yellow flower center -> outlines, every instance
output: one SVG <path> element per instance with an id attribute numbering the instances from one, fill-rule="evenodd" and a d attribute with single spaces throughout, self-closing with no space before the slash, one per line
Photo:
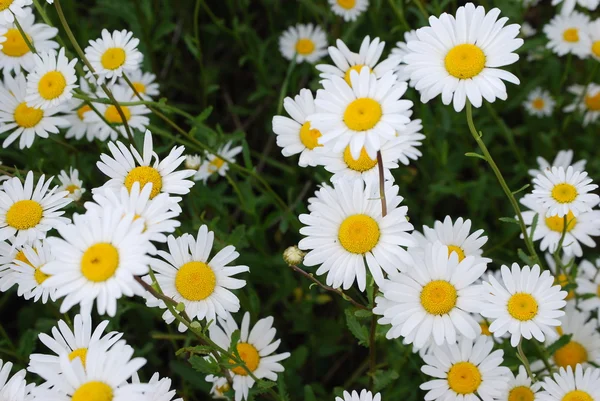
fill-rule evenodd
<path id="1" fill-rule="evenodd" d="M 81 271 L 84 277 L 93 282 L 102 282 L 106 281 L 114 275 L 119 265 L 119 253 L 116 247 L 109 243 L 96 243 L 88 248 L 83 255 L 80 263 L 81 267 Z"/>
<path id="2" fill-rule="evenodd" d="M 346 71 L 344 78 L 348 85 L 351 86 L 352 86 L 350 76 L 352 71 L 355 71 L 360 74 L 361 69 L 364 67 L 365 67 L 370 71 L 368 72 L 372 72 L 371 68 L 367 66 L 360 64 L 361 65 L 357 65 L 353 66 Z"/>
<path id="3" fill-rule="evenodd" d="M 80 120 L 83 121 L 85 113 L 89 111 L 92 111 L 91 107 L 88 105 L 83 105 L 77 110 L 77 114 Z"/>
<path id="4" fill-rule="evenodd" d="M 600 296 L 600 285 L 598 285 L 597 288 L 596 294 L 599 298 Z"/>
<path id="5" fill-rule="evenodd" d="M 24 102 L 21 102 L 16 108 L 14 113 L 14 117 L 15 121 L 20 127 L 25 128 L 32 128 L 36 126 L 42 119 L 44 115 L 42 110 L 30 107 Z"/>
<path id="6" fill-rule="evenodd" d="M 578 29 L 576 28 L 568 28 L 570 29 L 566 29 L 563 33 L 563 39 L 567 42 L 572 42 L 570 43 L 578 42 L 579 40 Z"/>
<path id="7" fill-rule="evenodd" d="M 8 225 L 18 230 L 26 230 L 35 227 L 41 221 L 43 214 L 43 208 L 38 202 L 31 200 L 21 200 L 14 203 L 9 209 L 6 214 L 6 221 Z"/>
<path id="8" fill-rule="evenodd" d="M 459 262 L 461 262 L 463 259 L 464 261 L 465 255 L 464 250 L 460 247 L 453 245 L 448 245 L 448 257 L 450 257 L 450 256 L 453 252 L 457 254 Z"/>
<path id="9" fill-rule="evenodd" d="M 587 392 L 580 390 L 573 390 L 564 395 L 561 401 L 593 401 L 593 399 L 588 392 Z"/>
<path id="10" fill-rule="evenodd" d="M 534 297 L 527 293 L 517 293 L 512 295 L 508 302 L 507 308 L 510 315 L 514 318 L 521 321 L 526 321 L 531 320 L 537 315 L 538 311 L 538 304 Z"/>
<path id="11" fill-rule="evenodd" d="M 5 35 L 6 40 L 2 44 L 2 52 L 6 55 L 10 57 L 21 57 L 26 54 L 30 52 L 30 50 L 26 42 L 20 32 L 15 28 L 10 28 Z M 31 36 L 27 35 L 30 43 L 32 43 Z"/>
<path id="12" fill-rule="evenodd" d="M 76 190 L 80 189 L 79 187 L 73 184 L 69 184 L 65 189 L 71 194 L 73 194 Z"/>
<path id="13" fill-rule="evenodd" d="M 222 386 L 217 386 L 215 389 L 215 391 L 216 393 L 221 395 L 225 393 L 230 390 L 230 386 L 227 383 Z"/>
<path id="14" fill-rule="evenodd" d="M 78 348 L 70 353 L 68 356 L 70 361 L 72 361 L 76 358 L 80 358 L 81 361 L 84 368 L 85 368 L 86 364 L 87 350 L 88 352 L 87 348 Z"/>
<path id="15" fill-rule="evenodd" d="M 0 11 L 5 10 L 10 7 L 14 0 L 0 0 Z"/>
<path id="16" fill-rule="evenodd" d="M 492 334 L 489 329 L 489 324 L 488 324 L 484 322 L 480 323 L 480 325 L 481 330 L 482 334 L 482 335 L 491 336 Z"/>
<path id="17" fill-rule="evenodd" d="M 146 92 L 146 86 L 141 82 L 132 82 L 133 86 L 138 93 L 141 94 L 145 94 Z"/>
<path id="18" fill-rule="evenodd" d="M 529 387 L 525 386 L 519 386 L 513 388 L 509 393 L 508 397 L 508 401 L 533 401 L 535 397 L 533 391 Z"/>
<path id="19" fill-rule="evenodd" d="M 175 284 L 177 290 L 186 300 L 193 301 L 200 301 L 206 299 L 214 292 L 216 285 L 216 275 L 210 266 L 202 262 L 197 261 L 193 261 L 187 263 L 180 267 L 176 275 Z"/>
<path id="20" fill-rule="evenodd" d="M 470 362 L 460 362 L 453 365 L 449 370 L 447 378 L 449 387 L 455 392 L 462 395 L 475 393 L 482 381 L 481 373 L 477 367 Z"/>
<path id="21" fill-rule="evenodd" d="M 430 282 L 423 287 L 420 296 L 420 301 L 423 307 L 429 314 L 438 315 L 443 315 L 448 313 L 455 307 L 457 299 L 457 292 L 455 287 L 447 281 L 443 280 L 436 280 Z"/>
<path id="22" fill-rule="evenodd" d="M 358 159 L 354 159 L 351 154 L 350 147 L 348 145 L 344 151 L 343 159 L 347 166 L 351 169 L 355 171 L 362 172 L 369 171 L 377 165 L 377 159 L 371 159 L 367 153 L 364 147 L 361 150 L 360 155 Z"/>
<path id="23" fill-rule="evenodd" d="M 345 110 L 343 119 L 348 128 L 355 131 L 364 131 L 375 127 L 382 117 L 382 109 L 380 104 L 372 98 L 359 98 L 350 103 Z"/>
<path id="24" fill-rule="evenodd" d="M 40 80 L 38 84 L 38 90 L 41 97 L 47 100 L 51 100 L 57 98 L 63 94 L 67 85 L 66 79 L 62 73 L 58 71 L 50 71 L 43 75 Z"/>
<path id="25" fill-rule="evenodd" d="M 578 194 L 576 187 L 570 184 L 566 183 L 562 183 L 554 186 L 551 192 L 551 195 L 553 199 L 560 203 L 569 203 L 573 202 L 576 198 Z"/>
<path id="26" fill-rule="evenodd" d="M 139 182 L 141 190 L 148 183 L 152 183 L 152 188 L 150 196 L 151 199 L 160 193 L 162 186 L 162 178 L 159 172 L 155 168 L 147 166 L 138 166 L 133 169 L 129 172 L 125 178 L 124 184 L 130 193 L 132 187 L 135 182 Z"/>
<path id="27" fill-rule="evenodd" d="M 310 39 L 306 38 L 302 38 L 297 41 L 295 48 L 296 48 L 296 52 L 301 55 L 308 55 L 313 53 L 315 49 L 315 43 Z"/>
<path id="28" fill-rule="evenodd" d="M 226 162 L 222 159 L 218 157 L 215 157 L 210 163 L 208 167 L 208 171 L 211 173 L 217 172 L 225 163 Z"/>
<path id="29" fill-rule="evenodd" d="M 341 7 L 345 9 L 350 10 L 354 8 L 356 3 L 356 0 L 337 0 L 337 4 Z"/>
<path id="30" fill-rule="evenodd" d="M 570 365 L 574 370 L 577 364 L 582 364 L 588 361 L 588 354 L 586 349 L 579 343 L 575 341 L 571 341 L 556 351 L 553 356 L 555 362 L 557 366 L 565 368 Z"/>
<path id="31" fill-rule="evenodd" d="M 595 56 L 600 57 L 600 40 L 596 41 L 592 44 L 592 52 Z"/>
<path id="32" fill-rule="evenodd" d="M 577 223 L 577 218 L 575 218 L 573 214 L 570 210 L 567 215 L 562 217 L 556 216 L 546 217 L 545 220 L 547 226 L 550 230 L 555 231 L 561 233 L 565 230 L 565 216 L 566 218 L 566 232 L 570 232 L 573 228 L 574 229 Z"/>
<path id="33" fill-rule="evenodd" d="M 532 106 L 534 109 L 541 110 L 544 108 L 545 104 L 544 100 L 541 98 L 537 98 L 532 101 Z"/>
<path id="34" fill-rule="evenodd" d="M 559 274 L 555 279 L 555 284 L 559 284 L 563 290 L 569 283 L 569 279 L 567 275 L 563 274 Z M 567 297 L 564 299 L 567 300 L 567 301 L 573 299 L 575 295 L 573 290 L 569 290 Z"/>
<path id="35" fill-rule="evenodd" d="M 370 251 L 376 246 L 379 241 L 380 236 L 380 232 L 378 224 L 372 217 L 362 214 L 356 214 L 348 217 L 341 223 L 338 234 L 339 240 L 344 249 L 351 253 L 360 254 L 364 254 Z"/>
<path id="36" fill-rule="evenodd" d="M 84 384 L 77 389 L 74 393 L 71 399 L 73 401 L 113 401 L 113 391 L 111 387 L 105 383 L 98 381 L 91 381 Z"/>
<path id="37" fill-rule="evenodd" d="M 238 343 L 236 347 L 239 355 L 242 360 L 250 371 L 253 372 L 257 369 L 260 361 L 260 357 L 258 352 L 256 348 L 252 345 L 248 343 Z M 232 369 L 232 372 L 238 375 L 245 376 L 249 374 L 241 365 Z M 232 359 L 229 363 L 235 363 Z"/>
<path id="38" fill-rule="evenodd" d="M 101 58 L 101 62 L 102 66 L 106 69 L 112 70 L 116 70 L 124 64 L 126 59 L 126 55 L 125 51 L 121 48 L 110 48 L 104 52 Z"/>
<path id="39" fill-rule="evenodd" d="M 586 106 L 589 110 L 596 111 L 600 111 L 600 90 L 598 93 L 593 96 L 586 95 L 584 101 Z"/>
<path id="40" fill-rule="evenodd" d="M 40 285 L 46 280 L 46 279 L 50 277 L 50 276 L 46 274 L 41 271 L 41 267 L 36 267 L 34 273 L 34 278 L 39 286 Z"/>
<path id="41" fill-rule="evenodd" d="M 302 126 L 300 130 L 300 139 L 302 143 L 307 149 L 312 150 L 317 147 L 323 146 L 318 143 L 318 140 L 322 135 L 319 130 L 315 129 L 311 129 L 310 122 L 305 122 Z"/>
<path id="42" fill-rule="evenodd" d="M 123 120 L 120 115 L 116 106 L 111 105 L 106 108 L 104 115 L 106 119 L 109 123 L 118 124 L 123 124 Z M 127 122 L 131 119 L 131 113 L 128 107 L 120 105 L 121 110 Z"/>
<path id="43" fill-rule="evenodd" d="M 446 54 L 444 62 L 447 72 L 451 75 L 459 79 L 468 79 L 477 76 L 485 68 L 486 57 L 482 50 L 478 46 L 471 44 L 462 44 L 454 47 Z"/>
<path id="44" fill-rule="evenodd" d="M 25 263 L 33 267 L 33 266 L 29 260 L 27 258 L 23 250 L 19 250 L 21 251 L 18 251 L 14 259 Z"/>

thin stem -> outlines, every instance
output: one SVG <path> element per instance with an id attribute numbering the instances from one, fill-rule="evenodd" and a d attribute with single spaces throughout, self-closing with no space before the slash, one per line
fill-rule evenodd
<path id="1" fill-rule="evenodd" d="M 539 343 L 537 341 L 533 341 L 534 345 L 540 356 L 546 369 L 547 369 L 549 375 L 552 371 L 552 367 L 549 361 L 545 351 L 545 348 L 541 347 Z"/>
<path id="2" fill-rule="evenodd" d="M 517 348 L 518 356 L 522 363 L 523 363 L 526 370 L 529 378 L 533 380 L 534 380 L 534 377 L 531 370 L 530 364 L 522 349 L 522 339 L 521 339 L 518 344 Z"/>
<path id="3" fill-rule="evenodd" d="M 16 17 L 13 12 L 14 20 L 15 24 L 22 37 L 27 45 L 27 46 L 32 53 L 37 54 L 37 52 L 34 46 L 30 40 L 28 36 L 24 31 L 21 25 Z"/>

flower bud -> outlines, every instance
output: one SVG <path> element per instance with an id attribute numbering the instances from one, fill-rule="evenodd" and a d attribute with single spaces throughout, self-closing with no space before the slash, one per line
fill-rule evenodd
<path id="1" fill-rule="evenodd" d="M 294 265 L 298 265 L 302 263 L 305 255 L 306 253 L 302 251 L 296 246 L 291 246 L 286 249 L 283 254 L 283 258 L 286 263 L 290 266 Z"/>

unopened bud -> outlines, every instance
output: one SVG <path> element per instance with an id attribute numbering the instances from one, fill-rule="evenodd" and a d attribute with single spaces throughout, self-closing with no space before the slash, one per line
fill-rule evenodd
<path id="1" fill-rule="evenodd" d="M 290 266 L 294 265 L 298 265 L 302 263 L 305 255 L 305 252 L 301 251 L 297 246 L 291 246 L 286 249 L 283 254 L 283 258 L 286 263 Z"/>
<path id="2" fill-rule="evenodd" d="M 188 169 L 198 170 L 200 166 L 201 162 L 201 160 L 200 156 L 195 154 L 196 155 L 187 155 L 185 161 L 185 167 Z"/>
<path id="3" fill-rule="evenodd" d="M 194 321 L 190 323 L 190 327 L 193 329 L 197 329 L 201 328 L 201 326 L 199 322 L 195 321 Z"/>
<path id="4" fill-rule="evenodd" d="M 183 312 L 185 309 L 185 304 L 182 302 L 181 302 L 177 304 L 176 309 L 179 312 Z"/>

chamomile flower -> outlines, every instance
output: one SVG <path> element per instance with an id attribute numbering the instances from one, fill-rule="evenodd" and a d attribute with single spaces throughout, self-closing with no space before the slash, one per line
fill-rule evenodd
<path id="1" fill-rule="evenodd" d="M 43 284 L 57 289 L 56 297 L 64 297 L 61 307 L 61 313 L 68 311 L 76 304 L 80 304 L 82 313 L 90 314 L 94 301 L 100 314 L 116 315 L 117 300 L 124 296 L 143 295 L 144 291 L 141 285 L 133 277 L 147 273 L 150 260 L 147 254 L 155 251 L 149 240 L 149 235 L 143 232 L 144 228 L 143 220 L 134 220 L 134 213 L 124 215 L 120 209 L 103 209 L 101 214 L 89 211 L 84 215 L 74 214 L 72 224 L 59 227 L 58 231 L 62 238 L 52 237 L 47 239 L 51 246 L 56 259 L 43 267 L 42 272 L 51 276 Z"/>
<path id="2" fill-rule="evenodd" d="M 62 355 L 67 355 L 70 361 L 79 358 L 84 368 L 86 367 L 89 348 L 97 348 L 106 351 L 111 347 L 121 338 L 123 334 L 115 331 L 104 333 L 110 321 L 104 320 L 93 329 L 91 316 L 86 314 L 77 314 L 73 320 L 73 330 L 62 320 L 58 321 L 58 325 L 51 328 L 51 336 L 45 333 L 39 333 L 39 340 L 54 354 L 31 354 L 29 362 L 28 371 L 37 374 L 45 379 L 53 375 L 54 372 L 60 371 L 60 360 Z"/>
<path id="3" fill-rule="evenodd" d="M 237 146 L 232 148 L 232 142 L 227 142 L 226 144 L 220 147 L 217 151 L 218 155 L 206 152 L 205 157 L 197 172 L 195 172 L 193 179 L 196 181 L 202 181 L 206 183 L 209 177 L 216 173 L 220 176 L 225 176 L 229 168 L 229 163 L 235 163 L 235 157 L 242 152 L 242 146 Z"/>
<path id="4" fill-rule="evenodd" d="M 176 391 L 171 389 L 171 384 L 172 382 L 170 378 L 165 377 L 161 379 L 158 372 L 153 374 L 150 380 L 147 384 L 147 389 L 145 393 L 147 397 L 147 401 L 184 401 L 180 398 L 173 399 L 176 395 Z"/>
<path id="5" fill-rule="evenodd" d="M 399 81 L 409 81 L 410 77 L 410 73 L 406 72 L 406 65 L 404 61 L 404 58 L 410 51 L 407 44 L 408 42 L 418 40 L 418 38 L 416 34 L 416 30 L 411 30 L 404 33 L 404 41 L 397 42 L 395 47 L 391 50 L 391 57 L 398 57 L 400 60 L 400 64 L 395 68 L 394 72 L 397 76 Z M 410 85 L 413 86 L 411 81 Z"/>
<path id="6" fill-rule="evenodd" d="M 111 34 L 108 30 L 102 29 L 101 38 L 94 40 L 90 40 L 89 45 L 85 50 L 85 55 L 96 72 L 88 71 L 87 77 L 92 78 L 96 76 L 99 84 L 107 81 L 112 84 L 125 73 L 131 73 L 138 70 L 143 58 L 142 54 L 137 48 L 140 39 L 133 38 L 133 33 L 126 30 L 119 31 L 115 31 Z"/>
<path id="7" fill-rule="evenodd" d="M 43 284 L 49 276 L 42 272 L 41 268 L 55 259 L 51 252 L 51 248 L 44 240 L 34 242 L 33 245 L 24 245 L 21 251 L 23 256 L 22 258 L 15 258 L 11 266 L 13 282 L 18 286 L 17 290 L 17 294 L 23 297 L 27 300 L 32 299 L 34 303 L 41 299 L 42 303 L 47 303 L 48 299 L 56 301 L 55 288 L 43 286 Z M 26 260 L 19 260 L 24 258 Z"/>
<path id="8" fill-rule="evenodd" d="M 546 377 L 542 385 L 544 391 L 540 392 L 538 397 L 539 401 L 578 401 L 582 400 L 589 401 L 596 401 L 600 399 L 600 369 L 589 367 L 584 369 L 581 365 L 577 365 L 574 371 L 570 366 L 566 368 L 560 368 L 558 373 L 554 373 L 552 376 Z"/>
<path id="9" fill-rule="evenodd" d="M 0 358 L 0 399 L 8 401 L 31 401 L 30 392 L 34 384 L 28 385 L 25 380 L 26 371 L 23 369 L 10 376 L 13 365 L 11 362 L 3 362 Z"/>
<path id="10" fill-rule="evenodd" d="M 241 327 L 238 326 L 234 319 L 230 316 L 227 320 L 219 319 L 220 326 L 215 324 L 209 327 L 210 338 L 218 345 L 223 348 L 228 349 L 232 341 L 232 336 L 235 331 L 240 330 L 240 337 L 236 346 L 238 354 L 250 372 L 259 379 L 265 379 L 277 381 L 277 374 L 283 372 L 285 368 L 279 363 L 290 356 L 289 352 L 273 354 L 280 345 L 281 340 L 273 341 L 277 332 L 273 325 L 273 317 L 269 317 L 258 320 L 250 330 L 250 315 L 247 311 L 243 317 Z M 248 371 L 243 366 L 238 366 L 229 370 L 233 380 L 233 389 L 235 393 L 235 401 L 247 400 L 249 390 L 255 383 L 254 379 L 248 375 Z"/>
<path id="11" fill-rule="evenodd" d="M 530 194 L 522 198 L 519 202 L 531 210 L 523 211 L 522 215 L 525 223 L 528 227 L 532 227 L 534 218 L 537 214 L 537 223 L 532 238 L 534 242 L 541 239 L 540 250 L 554 253 L 557 249 L 563 235 L 563 230 L 565 233 L 562 248 L 566 255 L 582 256 L 583 252 L 581 245 L 582 244 L 592 248 L 596 246 L 592 236 L 600 236 L 600 211 L 591 210 L 586 212 L 580 213 L 576 218 L 570 210 L 566 216 L 560 217 L 556 215 L 547 217 L 547 208 L 542 205 L 535 197 Z M 593 207 L 599 203 L 596 201 Z M 532 228 L 528 228 L 529 232 Z"/>
<path id="12" fill-rule="evenodd" d="M 32 5 L 32 0 L 6 0 L 0 4 L 0 25 L 4 25 L 9 24 L 14 22 L 15 16 L 21 18 L 27 15 L 26 9 L 27 10 L 26 6 Z"/>
<path id="13" fill-rule="evenodd" d="M 366 267 L 368 267 L 376 283 L 382 284 L 384 278 L 382 270 L 390 274 L 396 272 L 399 266 L 410 262 L 410 257 L 403 247 L 414 246 L 414 242 L 408 232 L 414 228 L 406 219 L 407 206 L 399 206 L 403 198 L 398 195 L 398 187 L 390 185 L 385 189 L 388 215 L 382 216 L 377 186 L 364 184 L 363 180 L 340 180 L 332 187 L 322 187 L 320 196 L 311 204 L 312 210 L 310 214 L 303 214 L 298 218 L 306 226 L 300 229 L 300 234 L 307 236 L 298 243 L 300 250 L 310 250 L 303 261 L 306 266 L 319 266 L 316 275 L 327 274 L 326 283 L 332 287 L 349 289 L 356 280 L 359 290 L 364 291 L 366 287 Z"/>
<path id="14" fill-rule="evenodd" d="M 493 351 L 494 342 L 488 337 L 482 335 L 475 340 L 462 337 L 457 344 L 453 343 L 434 348 L 430 353 L 424 356 L 424 364 L 420 371 L 436 379 L 421 384 L 420 388 L 426 391 L 425 400 L 444 400 L 449 401 L 468 400 L 472 401 L 497 399 L 506 389 L 510 376 L 509 369 L 500 365 L 503 361 L 504 352 L 500 350 Z"/>
<path id="15" fill-rule="evenodd" d="M 355 21 L 359 15 L 366 11 L 369 5 L 369 0 L 329 0 L 329 3 L 334 14 L 342 17 L 346 22 L 351 21 Z"/>
<path id="16" fill-rule="evenodd" d="M 571 165 L 575 171 L 585 171 L 585 166 L 587 161 L 583 159 L 573 163 L 573 150 L 568 150 L 560 150 L 557 154 L 552 163 L 550 163 L 542 157 L 537 157 L 536 160 L 538 164 L 538 169 L 532 169 L 527 172 L 532 176 L 536 177 L 544 171 L 553 167 L 562 167 L 565 169 Z"/>
<path id="17" fill-rule="evenodd" d="M 377 153 L 385 142 L 396 137 L 396 132 L 401 132 L 410 121 L 412 101 L 401 99 L 407 88 L 407 83 L 397 83 L 395 75 L 389 72 L 379 79 L 365 67 L 359 73 L 353 70 L 350 74 L 351 86 L 342 78 L 335 76 L 328 80 L 323 81 L 323 89 L 318 90 L 315 105 L 322 110 L 308 117 L 311 126 L 320 131 L 322 135 L 319 139 L 319 143 L 336 151 L 344 150 L 349 144 L 351 154 L 354 159 L 358 159 L 364 146 L 365 150 L 371 159 L 375 159 Z"/>
<path id="18" fill-rule="evenodd" d="M 581 58 L 585 58 L 589 55 L 591 47 L 591 40 L 587 32 L 590 20 L 587 15 L 575 11 L 569 15 L 561 14 L 557 14 L 543 29 L 549 41 L 546 46 L 559 56 L 563 56 L 570 53 L 575 55 Z"/>
<path id="19" fill-rule="evenodd" d="M 327 38 L 325 33 L 321 27 L 311 24 L 297 24 L 299 25 L 289 27 L 279 38 L 279 49 L 284 58 L 291 60 L 295 59 L 297 63 L 305 62 L 313 63 L 321 58 L 326 54 Z"/>
<path id="20" fill-rule="evenodd" d="M 578 305 L 583 311 L 591 312 L 596 310 L 600 311 L 600 274 L 597 273 L 600 268 L 600 259 L 596 259 L 594 263 L 587 260 L 581 261 L 578 267 L 578 272 L 582 272 L 576 279 L 577 286 L 575 290 L 576 294 L 581 295 L 587 295 L 586 299 L 580 299 Z"/>
<path id="21" fill-rule="evenodd" d="M 470 314 L 478 312 L 481 295 L 480 286 L 474 284 L 486 270 L 488 261 L 469 256 L 459 262 L 458 255 L 440 242 L 427 245 L 424 251 L 409 250 L 413 263 L 406 272 L 393 274 L 380 285 L 382 296 L 376 297 L 374 313 L 383 317 L 377 321 L 381 324 L 391 324 L 392 326 L 385 336 L 389 339 L 403 337 L 406 344 L 414 343 L 417 348 L 421 348 L 428 340 L 433 339 L 437 345 L 456 342 L 458 334 L 470 339 L 475 339 L 480 333 L 480 326 Z"/>
<path id="22" fill-rule="evenodd" d="M 518 370 L 518 374 L 514 376 L 510 374 L 508 383 L 506 389 L 503 391 L 501 396 L 495 399 L 501 401 L 537 401 L 538 393 L 541 387 L 541 383 L 539 382 L 532 383 L 531 379 L 528 375 L 525 367 L 521 365 Z"/>
<path id="23" fill-rule="evenodd" d="M 596 20 L 590 23 L 588 27 L 588 33 L 590 37 L 591 41 L 591 48 L 590 55 L 597 60 L 600 61 L 600 19 L 596 19 Z"/>
<path id="24" fill-rule="evenodd" d="M 586 126 L 597 121 L 600 116 L 600 85 L 591 82 L 587 87 L 587 91 L 584 86 L 578 85 L 572 85 L 566 90 L 571 94 L 575 95 L 574 102 L 562 109 L 566 112 L 576 112 L 574 111 L 582 112 L 584 116 L 583 121 L 583 126 Z"/>
<path id="25" fill-rule="evenodd" d="M 561 3 L 563 4 L 562 6 L 561 13 L 567 15 L 571 14 L 575 8 L 577 4 L 588 9 L 592 11 L 596 9 L 600 3 L 600 0 L 552 0 L 552 5 L 557 5 Z"/>
<path id="26" fill-rule="evenodd" d="M 201 159 L 200 155 L 196 154 L 192 155 L 186 155 L 185 160 L 185 168 L 187 169 L 198 170 L 201 164 Z"/>
<path id="27" fill-rule="evenodd" d="M 282 148 L 282 156 L 289 157 L 296 154 L 300 154 L 298 163 L 301 167 L 312 166 L 316 166 L 318 159 L 318 148 L 323 146 L 318 142 L 321 135 L 320 131 L 311 127 L 311 123 L 306 118 L 315 113 L 316 109 L 312 93 L 309 89 L 302 89 L 299 94 L 293 98 L 289 97 L 285 98 L 283 105 L 290 118 L 283 116 L 274 116 L 272 122 L 272 128 L 277 137 L 277 145 Z"/>
<path id="28" fill-rule="evenodd" d="M 229 399 L 225 395 L 226 392 L 230 390 L 229 383 L 225 377 L 221 377 L 210 375 L 208 375 L 205 379 L 207 382 L 212 383 L 210 393 L 214 399 Z"/>
<path id="29" fill-rule="evenodd" d="M 27 71 L 32 70 L 35 66 L 35 55 L 31 51 L 16 25 L 12 22 L 5 26 L 6 31 L 2 33 L 4 38 L 0 52 L 0 68 L 6 73 L 12 72 L 19 73 L 22 68 Z M 41 53 L 60 48 L 59 44 L 51 39 L 55 37 L 58 33 L 58 29 L 44 24 L 36 24 L 34 15 L 29 7 L 24 10 L 24 14 L 18 18 L 21 27 L 36 50 Z M 0 12 L 5 14 L 8 10 L 0 11 Z M 16 3 L 24 0 L 15 0 Z"/>
<path id="30" fill-rule="evenodd" d="M 542 117 L 551 116 L 554 109 L 556 103 L 550 94 L 550 92 L 539 87 L 529 93 L 527 100 L 523 104 L 524 107 L 529 114 L 538 117 Z"/>
<path id="31" fill-rule="evenodd" d="M 246 284 L 245 280 L 234 278 L 237 274 L 249 271 L 248 266 L 240 265 L 229 265 L 240 256 L 233 246 L 227 246 L 209 259 L 213 247 L 214 233 L 208 230 L 207 225 L 202 225 L 199 230 L 196 238 L 187 234 L 178 238 L 169 235 L 168 242 L 169 252 L 157 251 L 162 260 L 155 258 L 151 261 L 151 267 L 155 271 L 158 283 L 165 294 L 176 301 L 184 304 L 186 313 L 192 318 L 211 320 L 215 320 L 216 316 L 227 318 L 229 314 L 237 312 L 240 307 L 239 299 L 231 290 L 243 288 Z M 147 306 L 166 308 L 166 304 L 147 293 Z M 163 315 L 166 323 L 171 323 L 176 319 L 167 309 Z M 179 324 L 179 330 L 184 332 L 187 328 L 183 324 Z M 145 276 L 145 281 L 151 283 L 151 277 Z"/>
<path id="32" fill-rule="evenodd" d="M 571 212 L 574 217 L 578 217 L 581 213 L 588 212 L 600 202 L 600 197 L 590 192 L 596 189 L 598 185 L 592 183 L 592 179 L 588 178 L 587 172 L 583 171 L 576 171 L 570 166 L 566 168 L 560 167 L 553 167 L 539 175 L 533 180 L 534 188 L 532 192 L 533 197 L 542 205 L 547 209 L 545 217 L 555 216 L 562 217 Z"/>
<path id="33" fill-rule="evenodd" d="M 133 85 L 136 91 L 143 99 L 150 100 L 159 95 L 159 85 L 156 81 L 156 75 L 148 72 L 144 72 L 141 70 L 137 70 L 126 74 L 127 77 Z M 128 87 L 128 84 L 122 77 L 119 82 L 123 87 Z M 132 97 L 138 97 L 132 92 Z"/>
<path id="34" fill-rule="evenodd" d="M 185 156 L 182 156 L 185 150 L 183 146 L 174 147 L 164 159 L 160 160 L 153 148 L 152 133 L 146 130 L 144 141 L 143 152 L 141 156 L 134 147 L 130 145 L 130 150 L 120 141 L 108 144 L 112 157 L 105 154 L 100 155 L 101 161 L 97 162 L 97 167 L 110 178 L 103 186 L 118 190 L 123 186 L 130 191 L 135 182 L 139 182 L 141 188 L 148 183 L 152 183 L 152 189 L 150 197 L 152 199 L 160 193 L 183 195 L 189 193 L 190 189 L 194 184 L 192 180 L 186 180 L 194 174 L 194 170 L 186 170 L 174 171 L 185 161 Z"/>
<path id="35" fill-rule="evenodd" d="M 10 178 L 3 184 L 3 188 L 0 192 L 0 241 L 16 236 L 13 242 L 14 247 L 27 243 L 31 243 L 38 239 L 43 239 L 48 231 L 54 228 L 59 228 L 70 220 L 61 216 L 65 213 L 61 209 L 73 201 L 66 197 L 68 191 L 58 192 L 56 187 L 49 189 L 52 179 L 46 180 L 42 174 L 34 188 L 34 179 L 33 172 L 29 171 L 23 184 L 18 177 Z"/>
<path id="36" fill-rule="evenodd" d="M 378 38 L 372 40 L 367 35 L 362 42 L 358 53 L 351 52 L 341 39 L 336 40 L 336 46 L 330 46 L 328 49 L 329 54 L 335 65 L 323 64 L 317 65 L 316 68 L 321 72 L 320 77 L 327 79 L 331 79 L 334 77 L 339 77 L 344 79 L 348 85 L 353 86 L 350 76 L 352 71 L 360 72 L 364 66 L 367 70 L 378 78 L 382 77 L 396 68 L 400 61 L 400 57 L 391 57 L 379 63 L 382 54 L 386 44 Z"/>
<path id="37" fill-rule="evenodd" d="M 511 346 L 516 347 L 523 337 L 528 340 L 533 337 L 539 341 L 557 338 L 557 333 L 552 327 L 560 326 L 561 322 L 557 319 L 565 314 L 561 309 L 566 304 L 564 300 L 567 295 L 567 291 L 561 291 L 560 285 L 553 285 L 555 279 L 548 270 L 541 273 L 539 265 L 520 267 L 515 262 L 510 270 L 505 264 L 501 268 L 503 285 L 490 274 L 488 278 L 489 282 L 484 282 L 482 294 L 484 303 L 480 312 L 485 317 L 491 320 L 490 330 L 496 338 L 507 332 L 511 332 Z"/>
<path id="38" fill-rule="evenodd" d="M 60 116 L 55 115 L 63 110 L 61 106 L 49 108 L 45 110 L 34 108 L 28 106 L 26 100 L 27 83 L 25 77 L 20 73 L 14 78 L 9 74 L 5 75 L 4 79 L 4 87 L 0 87 L 0 122 L 2 126 L 0 133 L 10 132 L 1 145 L 6 148 L 19 138 L 19 148 L 22 149 L 31 147 L 36 137 L 48 138 L 50 134 L 59 134 L 59 128 L 63 128 L 68 126 L 68 121 Z"/>
<path id="39" fill-rule="evenodd" d="M 481 107 L 483 99 L 491 103 L 498 98 L 506 101 L 507 93 L 503 80 L 518 85 L 520 80 L 513 74 L 500 68 L 514 63 L 520 58 L 514 51 L 523 45 L 523 39 L 517 37 L 520 25 L 514 24 L 506 26 L 507 18 L 499 18 L 500 11 L 497 7 L 486 13 L 482 6 L 475 7 L 471 2 L 457 9 L 456 17 L 443 12 L 439 18 L 430 17 L 430 26 L 418 29 L 416 33 L 418 39 L 407 44 L 410 51 L 403 59 L 407 65 L 406 69 L 417 90 L 421 93 L 421 101 L 425 103 L 441 94 L 443 104 L 448 105 L 452 100 L 454 108 L 457 112 L 463 109 L 467 99 L 475 107 Z"/>
<path id="40" fill-rule="evenodd" d="M 68 193 L 66 196 L 74 201 L 79 201 L 81 197 L 87 190 L 83 187 L 83 182 L 79 178 L 79 172 L 71 166 L 68 175 L 65 170 L 61 170 L 59 176 L 57 177 L 61 184 L 58 188 L 59 191 L 67 191 Z"/>
<path id="41" fill-rule="evenodd" d="M 66 139 L 74 138 L 78 141 L 84 137 L 90 142 L 94 140 L 98 131 L 98 128 L 102 128 L 96 123 L 92 123 L 86 122 L 85 115 L 88 113 L 94 113 L 91 107 L 86 103 L 78 99 L 73 99 L 64 107 L 68 110 L 64 116 L 64 117 L 69 123 L 65 136 Z M 79 90 L 88 95 L 94 95 L 86 79 L 81 77 L 79 80 Z"/>
<path id="42" fill-rule="evenodd" d="M 379 393 L 373 394 L 365 389 L 364 389 L 359 393 L 355 390 L 351 393 L 347 391 L 342 392 L 343 397 L 336 397 L 335 401 L 381 401 L 381 394 Z"/>
<path id="43" fill-rule="evenodd" d="M 70 62 L 65 55 L 65 49 L 61 48 L 58 55 L 53 51 L 35 55 L 35 67 L 32 72 L 27 75 L 27 94 L 25 99 L 29 107 L 38 108 L 44 110 L 57 106 L 72 98 L 72 90 L 78 87 L 75 66 L 77 59 L 72 59 Z"/>

